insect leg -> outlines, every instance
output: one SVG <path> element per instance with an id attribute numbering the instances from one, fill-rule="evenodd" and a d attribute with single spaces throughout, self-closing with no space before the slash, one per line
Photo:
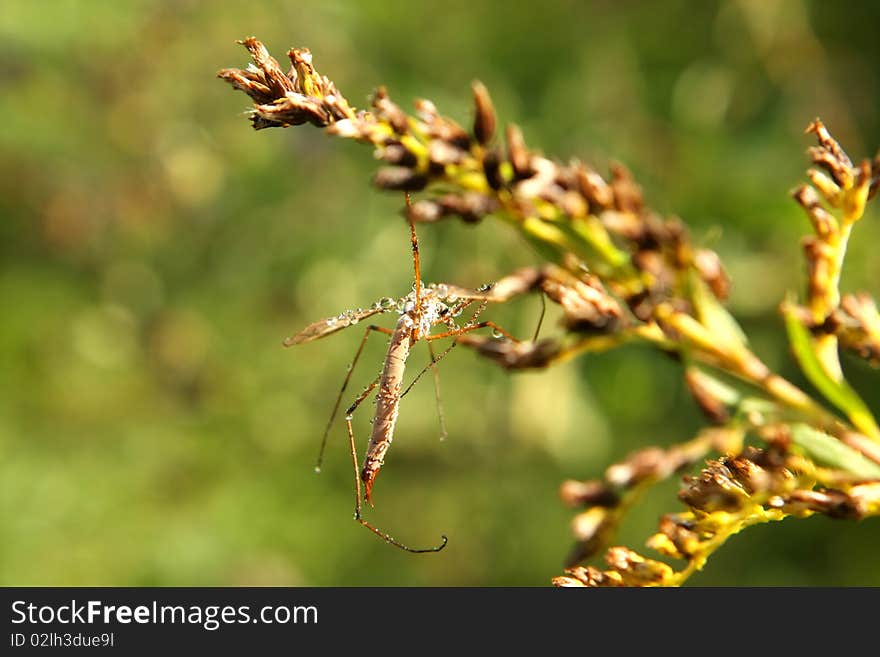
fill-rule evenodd
<path id="1" fill-rule="evenodd" d="M 440 440 L 443 441 L 448 437 L 448 433 L 446 425 L 441 396 L 440 387 L 439 372 L 436 364 L 438 360 L 436 356 L 431 342 L 427 342 L 427 344 L 431 360 L 430 366 L 432 370 L 434 387 L 435 399 L 437 409 L 440 428 Z M 442 353 L 441 357 L 447 352 Z"/>
<path id="2" fill-rule="evenodd" d="M 315 472 L 320 472 L 322 466 L 326 445 L 331 427 L 337 414 L 343 395 L 347 388 L 354 368 L 363 350 L 367 340 L 371 332 L 378 332 L 390 335 L 394 332 L 389 329 L 374 325 L 370 325 L 366 327 L 364 334 L 352 360 L 348 367 L 347 372 L 334 404 L 331 414 L 327 423 L 323 434 L 318 457 L 315 468 Z"/>
<path id="3" fill-rule="evenodd" d="M 468 325 L 459 329 L 425 337 L 426 340 L 430 341 L 442 338 L 457 336 L 482 328 L 491 327 L 510 340 L 519 344 L 520 341 L 507 331 L 492 321 L 484 321 L 476 324 Z"/>
<path id="4" fill-rule="evenodd" d="M 363 392 L 347 410 L 346 415 L 346 422 L 355 481 L 355 492 L 356 496 L 354 517 L 356 521 L 388 543 L 405 551 L 413 553 L 419 553 L 438 552 L 446 546 L 448 539 L 446 535 L 441 535 L 441 543 L 434 547 L 417 549 L 412 548 L 398 541 L 388 534 L 380 530 L 362 517 L 361 483 L 356 446 L 351 417 L 357 407 L 378 384 L 378 378 Z"/>

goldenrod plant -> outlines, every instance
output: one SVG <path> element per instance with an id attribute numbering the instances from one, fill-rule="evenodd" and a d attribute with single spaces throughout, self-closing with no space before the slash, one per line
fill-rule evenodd
<path id="1" fill-rule="evenodd" d="M 373 94 L 370 110 L 356 110 L 328 78 L 317 72 L 308 49 L 296 48 L 287 53 L 292 65 L 286 72 L 256 38 L 242 40 L 254 61 L 246 69 L 221 69 L 219 76 L 253 99 L 250 120 L 255 129 L 311 124 L 334 136 L 369 144 L 382 164 L 373 181 L 379 189 L 421 193 L 408 214 L 418 223 L 433 223 L 452 216 L 473 223 L 492 216 L 510 225 L 539 252 L 543 265 L 520 270 L 503 279 L 519 293 L 535 291 L 561 307 L 563 322 L 558 336 L 521 342 L 496 336 L 461 335 L 456 341 L 510 370 L 544 368 L 574 357 L 634 343 L 647 344 L 679 361 L 685 383 L 709 424 L 689 441 L 668 448 L 646 447 L 607 469 L 600 479 L 562 483 L 561 500 L 579 510 L 572 523 L 575 542 L 565 574 L 552 580 L 558 586 L 676 586 L 685 582 L 732 535 L 754 524 L 818 514 L 850 520 L 880 515 L 880 430 L 871 410 L 846 380 L 838 354 L 846 349 L 876 368 L 880 362 L 880 315 L 870 293 L 840 294 L 840 281 L 848 240 L 880 184 L 880 156 L 854 163 L 818 118 L 806 129 L 819 143 L 809 151 L 814 167 L 808 171 L 809 182 L 792 192 L 809 219 L 814 233 L 803 240 L 808 276 L 805 294 L 789 294 L 780 305 L 793 356 L 814 390 L 806 391 L 771 370 L 751 349 L 746 334 L 724 305 L 731 284 L 719 256 L 710 249 L 695 246 L 680 218 L 662 216 L 645 204 L 640 187 L 623 165 L 613 164 L 607 177 L 580 161 L 560 162 L 529 148 L 519 127 L 509 124 L 500 138 L 489 90 L 479 82 L 473 83 L 474 119 L 470 131 L 442 115 L 430 100 L 416 100 L 414 115 L 404 111 L 382 87 Z M 684 475 L 679 500 L 686 509 L 665 515 L 647 545 L 670 562 L 647 558 L 625 547 L 608 547 L 624 514 L 652 484 L 675 475 Z M 581 565 L 605 550 L 605 568 Z"/>

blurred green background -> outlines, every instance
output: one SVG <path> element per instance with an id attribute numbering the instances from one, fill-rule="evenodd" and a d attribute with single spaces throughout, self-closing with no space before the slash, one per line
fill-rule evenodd
<path id="1" fill-rule="evenodd" d="M 701 424 L 673 363 L 647 349 L 631 348 L 536 373 L 509 376 L 460 348 L 440 366 L 449 439 L 441 444 L 429 379 L 404 401 L 396 439 L 375 489 L 373 521 L 408 543 L 429 544 L 446 532 L 451 542 L 441 555 L 411 556 L 385 545 L 352 522 L 353 483 L 342 424 L 334 429 L 323 474 L 312 472 L 320 434 L 361 331 L 354 329 L 287 352 L 280 339 L 312 320 L 409 290 L 412 266 L 400 198 L 369 187 L 374 164 L 368 148 L 327 138 L 314 128 L 253 132 L 243 115 L 248 100 L 215 78 L 217 68 L 246 64 L 246 52 L 233 40 L 256 34 L 280 60 L 291 45 L 311 47 L 317 64 L 358 107 L 380 83 L 404 106 L 421 95 L 464 123 L 470 116 L 469 81 L 479 77 L 492 92 L 501 120 L 520 123 L 529 143 L 559 157 L 579 156 L 604 169 L 612 157 L 630 165 L 653 207 L 686 218 L 697 241 L 721 251 L 734 281 L 733 306 L 762 358 L 796 380 L 775 308 L 787 289 L 799 289 L 803 276 L 798 239 L 809 227 L 788 194 L 806 169 L 804 126 L 819 114 L 855 158 L 873 154 L 880 141 L 879 4 L 804 2 L 426 2 L 34 2 L 6 0 L 0 5 L 0 250 L 0 585 L 547 585 L 568 552 L 570 511 L 557 502 L 557 485 L 566 478 L 589 478 L 636 446 L 686 440 Z M 880 584 L 880 524 L 811 519 L 755 528 L 728 542 L 693 585 Z M 475 228 L 452 222 L 421 228 L 424 279 L 476 286 L 535 259 L 499 222 L 487 221 Z M 858 228 L 846 272 L 846 289 L 878 289 L 877 209 Z M 647 498 L 625 526 L 620 540 L 640 550 L 662 512 L 679 510 L 673 482 Z M 528 336 L 540 310 L 535 298 L 492 311 L 494 318 Z M 847 370 L 875 408 L 880 407 L 876 374 L 853 360 Z M 374 340 L 351 387 L 358 391 L 379 369 L 385 341 Z M 368 411 L 355 422 L 365 442 Z M 421 367 L 428 356 L 420 346 L 411 361 Z"/>

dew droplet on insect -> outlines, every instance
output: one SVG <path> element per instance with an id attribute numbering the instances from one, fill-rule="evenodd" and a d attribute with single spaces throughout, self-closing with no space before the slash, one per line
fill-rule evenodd
<path id="1" fill-rule="evenodd" d="M 349 321 L 350 323 L 350 325 L 354 325 L 358 323 L 359 322 L 359 318 L 356 316 L 352 316 Z"/>
<path id="2" fill-rule="evenodd" d="M 321 471 L 321 466 L 317 466 L 317 464 L 314 468 L 315 473 L 320 473 Z"/>
<path id="3" fill-rule="evenodd" d="M 395 307 L 397 303 L 393 298 L 389 297 L 384 297 L 378 302 L 381 309 L 389 310 Z"/>
<path id="4" fill-rule="evenodd" d="M 448 294 L 448 286 L 445 284 L 436 284 L 435 288 L 437 295 L 442 298 L 446 298 Z"/>
<path id="5" fill-rule="evenodd" d="M 492 334 L 491 334 L 494 339 L 502 339 L 505 337 L 503 333 L 499 330 L 497 329 L 493 329 Z"/>
<path id="6" fill-rule="evenodd" d="M 353 419 L 353 415 L 352 414 L 348 414 L 345 416 L 345 420 L 347 421 L 351 421 Z"/>
<path id="7" fill-rule="evenodd" d="M 328 327 L 332 327 L 336 325 L 337 321 L 337 318 L 333 317 L 326 319 L 326 324 Z"/>

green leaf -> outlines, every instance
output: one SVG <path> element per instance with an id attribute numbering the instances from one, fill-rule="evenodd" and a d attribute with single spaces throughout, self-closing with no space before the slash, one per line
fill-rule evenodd
<path id="1" fill-rule="evenodd" d="M 789 341 L 795 356 L 804 374 L 825 397 L 847 415 L 854 426 L 867 435 L 874 438 L 880 437 L 880 432 L 870 411 L 856 391 L 845 380 L 837 381 L 830 376 L 822 365 L 814 349 L 812 337 L 807 328 L 802 325 L 796 316 L 793 305 L 786 302 L 783 311 Z"/>
<path id="2" fill-rule="evenodd" d="M 860 478 L 869 479 L 880 479 L 880 466 L 832 436 L 807 425 L 799 423 L 792 425 L 792 436 L 794 444 L 800 447 L 817 463 L 843 470 Z"/>
<path id="3" fill-rule="evenodd" d="M 736 320 L 731 314 L 713 294 L 706 283 L 692 272 L 691 283 L 691 294 L 698 320 L 720 343 L 730 346 L 743 346 L 747 344 L 747 338 L 744 332 Z"/>

